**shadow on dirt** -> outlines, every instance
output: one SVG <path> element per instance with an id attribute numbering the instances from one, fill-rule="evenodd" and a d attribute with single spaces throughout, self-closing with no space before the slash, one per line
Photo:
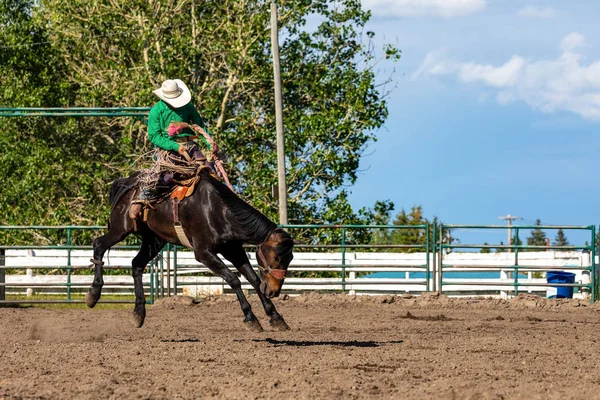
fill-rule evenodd
<path id="1" fill-rule="evenodd" d="M 253 339 L 252 342 L 265 342 L 272 345 L 279 346 L 305 347 L 314 346 L 329 346 L 352 347 L 357 347 L 361 348 L 370 347 L 379 347 L 390 344 L 399 344 L 405 342 L 402 340 L 398 340 L 381 342 L 369 341 L 317 341 L 311 340 L 307 341 L 285 340 L 280 340 L 269 338 L 264 339 Z"/>

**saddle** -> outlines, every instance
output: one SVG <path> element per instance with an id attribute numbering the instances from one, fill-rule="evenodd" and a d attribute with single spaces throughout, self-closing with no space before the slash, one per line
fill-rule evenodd
<path id="1" fill-rule="evenodd" d="M 172 205 L 174 224 L 174 228 L 179 239 L 184 246 L 188 247 L 192 247 L 184 232 L 179 219 L 179 203 L 187 197 L 190 197 L 194 192 L 198 183 L 201 178 L 201 171 L 205 169 L 209 169 L 211 175 L 217 179 L 219 179 L 208 166 L 202 166 L 197 171 L 195 175 L 187 179 L 181 180 L 175 180 L 175 185 L 174 185 L 168 189 L 159 197 L 150 201 L 145 201 L 142 203 L 143 207 L 140 213 L 142 218 L 143 222 L 147 222 L 150 210 L 155 209 L 155 205 L 163 202 L 168 199 L 172 199 Z M 138 230 L 136 219 L 134 219 L 134 231 Z"/>

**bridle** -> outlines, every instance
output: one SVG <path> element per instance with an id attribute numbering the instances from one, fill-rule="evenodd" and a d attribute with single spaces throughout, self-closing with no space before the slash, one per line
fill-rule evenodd
<path id="1" fill-rule="evenodd" d="M 285 277 L 286 271 L 281 269 L 275 269 L 271 267 L 270 263 L 267 263 L 266 257 L 264 255 L 262 251 L 262 247 L 266 241 L 257 246 L 257 254 L 261 259 L 262 263 L 266 265 L 264 268 L 259 261 L 258 266 L 260 271 L 269 276 L 275 279 L 282 281 Z"/>

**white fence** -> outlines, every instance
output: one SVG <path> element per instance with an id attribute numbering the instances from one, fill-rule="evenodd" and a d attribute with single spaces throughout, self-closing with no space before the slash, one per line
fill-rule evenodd
<path id="1" fill-rule="evenodd" d="M 457 252 L 443 255 L 443 281 L 439 274 L 439 261 L 430 253 L 427 261 L 427 253 L 386 253 L 346 252 L 343 260 L 342 253 L 296 253 L 289 269 L 293 272 L 328 272 L 335 276 L 330 278 L 288 277 L 284 285 L 284 292 L 291 293 L 315 290 L 336 291 L 344 290 L 353 293 L 417 293 L 439 289 L 439 284 L 443 282 L 442 291 L 454 295 L 486 295 L 507 297 L 513 294 L 514 273 L 514 253 L 465 253 Z M 75 273 L 68 278 L 64 271 L 57 275 L 60 268 L 69 265 L 76 270 L 88 268 L 91 251 L 73 250 L 69 259 L 67 250 L 6 250 L 5 268 L 22 268 L 28 273 L 6 275 L 6 292 L 10 294 L 27 292 L 66 293 L 66 279 L 70 279 L 72 291 L 86 291 L 94 276 Z M 178 288 L 178 292 L 198 296 L 221 293 L 229 289 L 221 279 L 210 275 L 208 269 L 197 262 L 190 251 L 177 251 L 177 269 L 173 267 L 175 254 L 164 252 L 160 270 L 156 277 L 162 280 L 162 287 Z M 547 281 L 539 275 L 545 271 L 568 269 L 576 274 L 576 283 L 589 283 L 589 272 L 584 269 L 590 265 L 589 254 L 576 251 L 567 252 L 549 251 L 545 252 L 519 252 L 519 272 L 527 275 L 519 275 L 519 284 L 543 285 Z M 104 293 L 133 294 L 133 283 L 130 275 L 104 275 Z M 138 251 L 113 250 L 105 260 L 105 267 L 130 268 L 131 261 Z M 498 271 L 497 278 L 483 278 L 464 276 L 452 279 L 452 272 L 470 273 Z M 519 292 L 545 294 L 547 288 L 543 286 L 520 286 Z M 428 283 L 424 276 L 428 260 L 431 272 Z M 145 285 L 150 286 L 150 274 L 146 273 L 143 278 Z M 250 290 L 250 286 L 242 276 L 243 289 Z M 256 260 L 253 253 L 247 253 L 251 261 L 256 267 Z M 40 274 L 39 267 L 52 273 Z M 377 277 L 378 273 L 387 273 L 382 277 Z M 580 291 L 576 296 L 586 295 Z M 366 276 L 375 273 L 372 278 Z"/>

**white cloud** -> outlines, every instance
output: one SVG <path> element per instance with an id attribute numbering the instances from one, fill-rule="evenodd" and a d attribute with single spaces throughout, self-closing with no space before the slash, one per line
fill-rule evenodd
<path id="1" fill-rule="evenodd" d="M 440 16 L 448 18 L 466 15 L 483 10 L 486 5 L 486 0 L 362 0 L 363 7 L 370 10 L 376 16 L 410 17 L 429 16 Z"/>
<path id="2" fill-rule="evenodd" d="M 546 18 L 553 18 L 556 14 L 556 9 L 549 7 L 540 7 L 529 5 L 518 11 L 518 15 L 523 17 Z"/>
<path id="3" fill-rule="evenodd" d="M 572 32 L 562 39 L 559 48 L 564 52 L 571 52 L 577 49 L 586 45 L 584 36 L 576 32 Z"/>
<path id="4" fill-rule="evenodd" d="M 548 113 L 559 111 L 570 111 L 584 118 L 600 120 L 600 59 L 587 64 L 583 55 L 574 51 L 585 45 L 585 38 L 580 33 L 571 33 L 562 40 L 559 46 L 561 53 L 555 60 L 530 60 L 515 54 L 507 62 L 498 66 L 468 62 L 458 62 L 449 58 L 445 52 L 435 52 L 427 55 L 418 71 L 413 75 L 413 79 L 435 76 L 453 76 L 463 83 L 478 83 L 490 88 L 497 89 L 496 100 L 501 104 L 507 104 L 516 101 L 523 101 L 535 109 Z"/>

